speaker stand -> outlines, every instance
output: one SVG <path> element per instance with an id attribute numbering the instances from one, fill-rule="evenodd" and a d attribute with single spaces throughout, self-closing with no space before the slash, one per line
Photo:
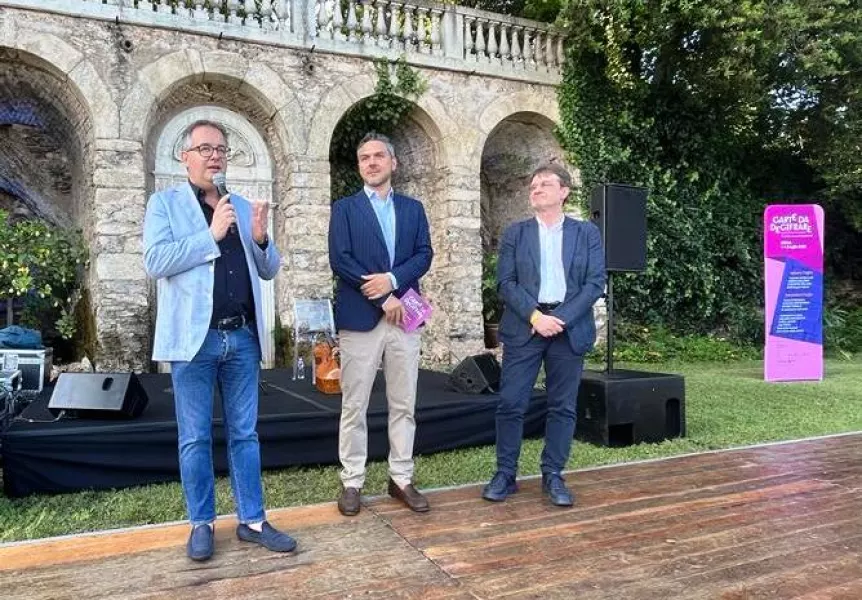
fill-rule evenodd
<path id="1" fill-rule="evenodd" d="M 607 321 L 606 364 L 605 373 L 610 374 L 613 372 L 613 350 L 614 346 L 613 342 L 614 334 L 614 315 L 613 292 L 613 271 L 607 271 L 607 290 L 606 299 Z"/>

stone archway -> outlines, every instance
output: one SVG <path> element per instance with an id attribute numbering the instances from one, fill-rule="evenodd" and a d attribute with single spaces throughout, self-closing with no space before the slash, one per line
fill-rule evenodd
<path id="1" fill-rule="evenodd" d="M 422 361 L 425 365 L 447 365 L 451 362 L 450 331 L 450 318 L 453 308 L 453 296 L 451 288 L 447 283 L 450 266 L 447 230 L 446 196 L 448 173 L 445 156 L 440 144 L 442 135 L 433 120 L 419 105 L 414 105 L 412 110 L 399 126 L 389 135 L 395 149 L 398 165 L 393 177 L 393 187 L 397 192 L 413 197 L 422 202 L 428 218 L 435 255 L 429 272 L 422 280 L 422 292 L 435 307 L 434 315 L 423 336 Z M 355 107 L 361 105 L 362 99 L 343 112 L 342 117 Z M 339 129 L 337 124 L 332 135 Z"/>
<path id="2" fill-rule="evenodd" d="M 493 252 L 497 250 L 500 237 L 506 226 L 515 221 L 526 218 L 532 214 L 529 203 L 529 181 L 531 172 L 542 163 L 553 162 L 561 163 L 569 170 L 575 182 L 579 181 L 578 171 L 566 163 L 563 151 L 553 134 L 554 123 L 545 116 L 528 112 L 519 112 L 505 118 L 492 130 L 486 139 L 482 153 L 481 180 L 482 252 Z"/>
<path id="3" fill-rule="evenodd" d="M 92 171 L 93 123 L 87 101 L 59 67 L 41 58 L 23 51 L 0 47 L 0 208 L 8 213 L 13 220 L 26 219 L 38 220 L 59 227 L 83 230 L 93 252 L 92 236 L 93 220 L 89 207 L 93 199 Z M 53 347 L 58 362 L 75 359 L 75 351 L 72 343 L 54 335 L 51 321 L 44 321 L 41 327 L 45 343 Z M 2 299 L 0 303 L 0 324 L 19 323 L 23 303 L 21 299 L 15 302 Z M 78 323 L 87 331 L 92 330 L 92 323 Z M 88 353 L 93 354 L 96 348 L 87 347 Z"/>
<path id="4" fill-rule="evenodd" d="M 90 111 L 85 101 L 66 80 L 66 75 L 53 65 L 23 52 L 0 47 L 0 192 L 3 196 L 1 207 L 21 216 L 40 219 L 61 226 L 87 227 L 90 216 L 86 211 L 92 192 L 92 148 L 93 124 Z"/>
<path id="5" fill-rule="evenodd" d="M 273 162 L 268 148 L 261 135 L 247 119 L 233 111 L 218 106 L 204 105 L 186 109 L 171 118 L 163 128 L 156 142 L 153 181 L 154 191 L 185 182 L 187 178 L 185 168 L 181 162 L 182 134 L 187 126 L 199 119 L 207 119 L 223 124 L 228 132 L 228 143 L 234 151 L 228 163 L 227 175 L 230 190 L 250 199 L 273 201 Z M 266 338 L 262 342 L 262 358 L 265 368 L 273 366 L 275 355 L 274 347 L 275 313 L 275 289 L 273 281 L 261 281 L 261 287 Z M 271 210 L 269 229 L 271 239 L 275 239 Z"/>

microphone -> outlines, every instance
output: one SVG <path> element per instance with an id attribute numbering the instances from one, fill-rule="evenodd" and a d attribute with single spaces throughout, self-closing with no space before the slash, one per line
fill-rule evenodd
<path id="1" fill-rule="evenodd" d="M 222 197 L 229 194 L 226 184 L 226 175 L 222 172 L 216 172 L 212 178 L 212 182 L 216 187 L 219 197 Z"/>
<path id="2" fill-rule="evenodd" d="M 226 175 L 222 172 L 216 172 L 212 178 L 212 182 L 215 186 L 218 194 L 220 198 L 224 196 L 229 194 L 226 184 Z M 230 225 L 230 233 L 236 233 L 236 223 Z"/>

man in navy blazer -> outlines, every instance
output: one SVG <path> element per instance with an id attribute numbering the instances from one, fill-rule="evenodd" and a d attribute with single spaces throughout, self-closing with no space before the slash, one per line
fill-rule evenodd
<path id="1" fill-rule="evenodd" d="M 596 335 L 592 306 L 604 292 L 606 274 L 600 233 L 594 224 L 568 218 L 563 213 L 563 204 L 571 189 L 571 175 L 559 165 L 547 164 L 533 171 L 530 187 L 530 202 L 536 217 L 512 224 L 504 233 L 498 254 L 498 291 L 505 305 L 498 333 L 504 346 L 499 401 L 496 417 L 497 472 L 483 491 L 482 497 L 491 501 L 502 501 L 517 490 L 516 476 L 523 432 L 523 421 L 541 365 L 545 366 L 548 409 L 546 420 L 545 445 L 541 458 L 543 493 L 557 506 L 572 506 L 575 499 L 561 476 L 569 455 L 574 434 L 577 396 L 583 365 L 583 355 L 593 347 Z"/>
<path id="2" fill-rule="evenodd" d="M 390 451 L 388 493 L 419 513 L 430 509 L 427 500 L 413 485 L 413 447 L 415 431 L 414 414 L 421 342 L 420 331 L 405 332 L 402 327 L 404 312 L 400 297 L 411 288 L 419 292 L 419 280 L 430 268 L 433 255 L 427 218 L 422 203 L 412 198 L 393 192 L 390 178 L 397 165 L 393 145 L 385 136 L 369 132 L 357 147 L 358 168 L 365 185 L 357 194 L 336 201 L 332 207 L 329 234 L 329 263 L 337 278 L 335 317 L 341 356 L 342 409 L 339 433 L 339 455 L 343 468 L 340 475 L 343 488 L 337 504 L 341 513 L 350 516 L 358 514 L 367 458 L 367 408 L 378 367 L 383 359 L 389 416 L 388 427 Z"/>

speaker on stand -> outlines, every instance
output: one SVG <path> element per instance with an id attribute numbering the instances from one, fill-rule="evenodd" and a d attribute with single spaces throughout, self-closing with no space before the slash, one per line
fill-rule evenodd
<path id="1" fill-rule="evenodd" d="M 607 274 L 607 338 L 606 371 L 613 372 L 613 331 L 614 327 L 613 272 L 643 272 L 646 268 L 646 235 L 647 231 L 646 214 L 647 189 L 619 184 L 600 184 L 593 189 L 590 206 L 591 218 L 600 230 L 603 244 Z"/>
<path id="2" fill-rule="evenodd" d="M 654 442 L 685 435 L 685 403 L 684 378 L 678 375 L 622 370 L 615 370 L 613 366 L 614 332 L 613 273 L 618 272 L 643 272 L 646 268 L 646 251 L 647 229 L 646 209 L 647 189 L 610 182 L 596 186 L 592 191 L 590 207 L 591 219 L 600 229 L 607 271 L 607 328 L 606 367 L 603 372 L 584 371 L 579 390 L 577 412 L 577 436 L 591 442 L 611 446 L 621 446 L 643 442 Z"/>

